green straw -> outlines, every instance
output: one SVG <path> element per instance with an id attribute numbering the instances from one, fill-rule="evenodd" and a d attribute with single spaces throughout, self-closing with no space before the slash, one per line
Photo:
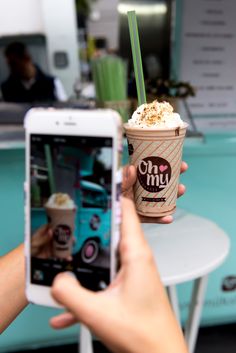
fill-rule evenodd
<path id="1" fill-rule="evenodd" d="M 145 89 L 143 72 L 141 55 L 139 38 L 137 22 L 135 11 L 129 11 L 128 13 L 127 11 L 128 19 L 129 29 L 131 44 L 133 60 L 135 76 L 136 84 L 138 99 L 138 104 L 140 105 L 146 103 L 146 94 Z"/>
<path id="2" fill-rule="evenodd" d="M 50 190 L 51 194 L 55 193 L 56 187 L 55 188 L 55 183 L 53 169 L 53 165 L 51 152 L 50 147 L 47 143 L 44 147 L 45 155 L 46 157 L 46 161 L 48 170 L 48 177 Z"/>

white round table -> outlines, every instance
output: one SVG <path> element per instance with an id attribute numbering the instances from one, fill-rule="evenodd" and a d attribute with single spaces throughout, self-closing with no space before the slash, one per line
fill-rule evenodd
<path id="1" fill-rule="evenodd" d="M 176 285 L 184 282 L 194 280 L 194 284 L 188 318 L 185 330 L 185 336 L 188 347 L 190 353 L 194 352 L 198 331 L 208 275 L 222 263 L 229 252 L 230 246 L 230 242 L 228 237 L 223 230 L 210 220 L 188 213 L 182 210 L 177 210 L 175 217 L 175 221 L 169 225 L 142 224 L 143 229 L 149 244 L 153 252 L 163 284 L 167 287 L 168 295 L 177 319 L 180 320 L 178 301 L 176 289 Z"/>
<path id="2" fill-rule="evenodd" d="M 190 353 L 194 352 L 200 321 L 208 275 L 222 263 L 229 252 L 230 246 L 230 242 L 228 237 L 223 230 L 210 220 L 188 213 L 182 210 L 178 210 L 174 216 L 175 220 L 171 225 L 145 224 L 142 225 L 145 235 L 152 250 L 160 273 L 163 284 L 166 286 L 170 301 L 177 319 L 180 323 L 179 307 L 176 289 L 175 285 L 188 281 L 194 280 L 194 284 L 186 327 L 185 328 L 185 338 Z M 93 352 L 90 332 L 82 325 L 80 331 L 80 353 L 89 353 Z"/>

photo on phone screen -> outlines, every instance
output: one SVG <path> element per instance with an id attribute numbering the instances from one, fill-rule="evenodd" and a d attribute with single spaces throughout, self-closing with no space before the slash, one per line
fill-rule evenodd
<path id="1" fill-rule="evenodd" d="M 31 283 L 46 286 L 51 286 L 54 278 L 58 273 L 65 271 L 72 271 L 84 287 L 97 291 L 104 288 L 110 283 L 110 263 L 112 196 L 112 137 L 61 136 L 30 134 L 30 197 L 31 261 Z"/>

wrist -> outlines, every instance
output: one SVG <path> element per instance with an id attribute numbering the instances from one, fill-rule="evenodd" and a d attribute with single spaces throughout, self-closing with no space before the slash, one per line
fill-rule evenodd
<path id="1" fill-rule="evenodd" d="M 133 343 L 129 351 L 123 353 L 141 353 L 145 352 L 152 353 L 188 353 L 187 347 L 184 338 L 183 333 L 176 320 L 172 313 L 170 317 L 166 312 L 167 315 L 161 321 L 161 314 L 157 320 L 148 320 L 146 324 L 143 321 L 139 330 L 135 334 L 136 337 L 132 337 L 134 339 L 129 341 Z"/>

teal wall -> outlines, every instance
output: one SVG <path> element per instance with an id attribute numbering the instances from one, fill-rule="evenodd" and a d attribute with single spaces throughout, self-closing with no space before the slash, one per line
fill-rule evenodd
<path id="1" fill-rule="evenodd" d="M 236 174 L 236 133 L 234 134 L 216 135 L 212 134 L 207 136 L 205 142 L 197 145 L 186 145 L 184 152 L 184 158 L 189 164 L 189 169 L 186 174 L 182 176 L 182 181 L 187 185 L 187 191 L 185 196 L 178 201 L 178 206 L 190 212 L 210 219 L 216 223 L 230 236 L 231 244 L 230 254 L 222 266 L 210 275 L 202 319 L 202 324 L 215 324 L 229 322 L 236 322 L 236 290 L 229 292 L 222 292 L 221 287 L 224 277 L 231 275 L 236 276 L 236 227 L 235 220 Z M 187 313 L 191 284 L 178 286 L 182 310 L 181 309 L 182 317 L 185 318 Z"/>

